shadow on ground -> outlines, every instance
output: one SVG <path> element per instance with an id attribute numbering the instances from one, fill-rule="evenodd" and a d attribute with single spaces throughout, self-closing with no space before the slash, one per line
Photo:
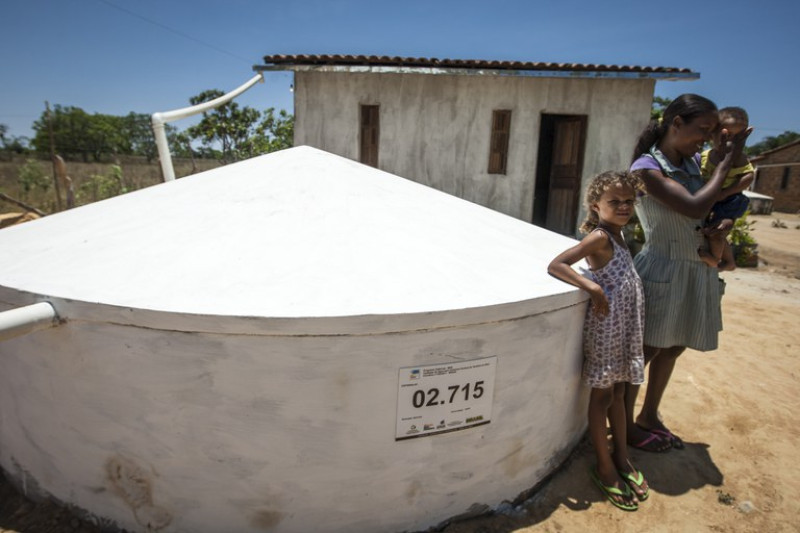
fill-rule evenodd
<path id="1" fill-rule="evenodd" d="M 451 523 L 442 528 L 427 530 L 448 533 L 508 533 L 544 522 L 558 509 L 562 506 L 572 511 L 585 511 L 595 504 L 606 505 L 605 499 L 589 478 L 589 471 L 594 462 L 594 453 L 588 438 L 584 438 L 557 472 L 538 487 L 527 499 L 502 506 L 491 514 Z M 708 485 L 721 487 L 724 477 L 710 456 L 708 444 L 686 442 L 684 450 L 671 450 L 665 453 L 651 453 L 631 449 L 632 460 L 646 475 L 653 492 L 671 496 L 681 495 Z"/>

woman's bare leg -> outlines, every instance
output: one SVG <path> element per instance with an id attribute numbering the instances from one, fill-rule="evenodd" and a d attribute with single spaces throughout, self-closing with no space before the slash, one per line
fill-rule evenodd
<path id="1" fill-rule="evenodd" d="M 659 407 L 675 366 L 677 359 L 684 351 L 686 347 L 673 347 L 660 350 L 658 354 L 650 363 L 648 378 L 648 384 L 644 401 L 641 411 L 636 419 L 636 424 L 648 429 L 656 428 L 665 429 L 658 415 Z"/>
<path id="2" fill-rule="evenodd" d="M 624 401 L 628 444 L 647 451 L 659 452 L 668 450 L 671 446 L 668 441 L 653 435 L 636 424 L 642 418 L 642 414 L 634 421 L 635 404 L 640 386 L 627 383 Z M 658 365 L 655 376 L 653 368 L 654 363 L 659 360 L 664 352 L 672 349 L 662 349 L 644 345 L 645 364 L 650 364 L 649 379 L 645 399 L 646 404 L 649 397 L 651 405 L 655 400 L 656 408 L 656 413 L 673 368 L 676 358 L 672 358 L 671 366 L 667 365 L 669 369 L 666 381 L 662 380 L 665 369 Z M 657 381 L 657 386 L 661 391 L 650 392 L 654 387 L 653 379 Z M 650 395 L 656 393 L 656 398 Z"/>

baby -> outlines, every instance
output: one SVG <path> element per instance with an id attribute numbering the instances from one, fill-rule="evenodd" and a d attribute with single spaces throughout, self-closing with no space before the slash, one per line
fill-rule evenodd
<path id="1" fill-rule="evenodd" d="M 749 205 L 749 200 L 743 193 L 754 180 L 754 168 L 743 153 L 738 156 L 726 178 L 718 201 L 713 206 L 705 222 L 704 232 L 708 243 L 708 250 L 699 249 L 700 257 L 710 266 L 723 270 L 735 270 L 735 261 L 733 251 L 726 238 L 732 227 L 732 222 L 744 215 Z M 703 178 L 707 181 L 720 161 L 719 147 L 722 140 L 722 131 L 726 130 L 729 138 L 748 128 L 749 118 L 745 110 L 739 107 L 727 107 L 719 110 L 719 126 L 712 140 L 712 148 L 701 153 L 701 169 Z M 726 219 L 731 221 L 730 227 L 723 231 L 713 231 Z"/>

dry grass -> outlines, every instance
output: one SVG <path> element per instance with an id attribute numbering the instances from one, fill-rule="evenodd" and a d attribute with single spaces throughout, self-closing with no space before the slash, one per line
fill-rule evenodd
<path id="1" fill-rule="evenodd" d="M 98 163 L 67 162 L 67 172 L 73 183 L 74 190 L 78 191 L 82 185 L 94 175 L 108 175 L 113 165 L 118 164 L 122 170 L 122 181 L 128 191 L 136 190 L 162 182 L 159 161 L 147 162 L 145 158 L 133 157 L 122 157 L 116 162 Z M 0 191 L 47 213 L 58 211 L 56 198 L 52 184 L 53 166 L 49 160 L 35 160 L 43 174 L 50 177 L 48 190 L 36 188 L 26 192 L 19 182 L 20 170 L 25 164 L 27 159 L 35 158 L 16 157 L 10 161 L 0 161 Z M 194 170 L 190 159 L 174 159 L 173 164 L 178 178 L 220 166 L 219 162 L 212 160 L 196 160 Z M 6 202 L 0 202 L 0 213 L 20 211 L 19 207 Z M 91 195 L 78 196 L 77 206 L 94 200 Z M 62 206 L 64 205 L 64 188 L 61 186 Z"/>

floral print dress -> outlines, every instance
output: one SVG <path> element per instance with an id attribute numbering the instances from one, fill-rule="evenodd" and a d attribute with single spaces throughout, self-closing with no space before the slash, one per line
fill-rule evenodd
<path id="1" fill-rule="evenodd" d="M 609 314 L 601 317 L 593 311 L 589 304 L 584 325 L 584 355 L 583 382 L 593 388 L 608 388 L 619 382 L 641 384 L 644 380 L 643 334 L 644 330 L 644 293 L 642 283 L 634 267 L 632 258 L 627 248 L 602 229 L 593 230 L 606 233 L 613 247 L 612 259 L 602 267 L 591 271 L 593 280 L 603 288 L 609 303 Z"/>

